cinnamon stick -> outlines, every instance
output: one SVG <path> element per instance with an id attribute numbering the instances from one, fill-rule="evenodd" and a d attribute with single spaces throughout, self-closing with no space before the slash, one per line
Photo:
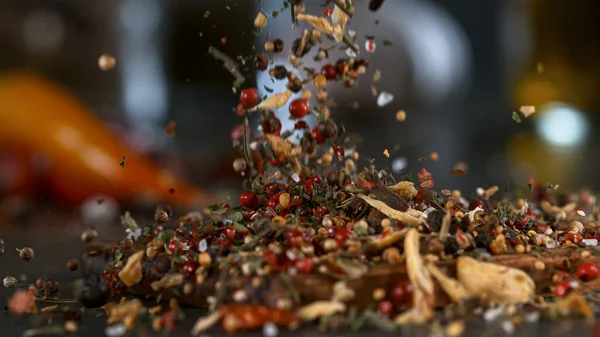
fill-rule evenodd
<path id="1" fill-rule="evenodd" d="M 228 275 L 222 300 L 222 304 L 241 303 L 234 299 L 233 293 L 241 289 L 249 295 L 242 302 L 263 305 L 269 307 L 277 307 L 284 300 L 289 301 L 294 308 L 318 301 L 325 301 L 331 298 L 334 284 L 342 279 L 331 275 L 323 274 L 317 272 L 305 275 L 290 275 L 285 273 L 291 282 L 291 290 L 278 271 L 261 277 L 244 275 L 240 273 Z M 573 272 L 579 264 L 587 261 L 600 263 L 600 259 L 584 248 L 558 248 L 529 254 L 512 254 L 491 256 L 490 262 L 523 270 L 535 281 L 537 294 L 547 294 L 553 284 L 553 277 L 557 271 Z M 163 278 L 165 274 L 156 272 L 153 262 L 144 257 L 143 264 L 143 276 L 141 282 L 126 289 L 129 294 L 166 300 L 177 296 L 181 304 L 197 307 L 209 307 L 210 298 L 216 296 L 216 284 L 221 273 L 217 270 L 208 275 L 202 284 L 196 284 L 195 276 L 185 278 L 182 283 L 171 288 L 155 291 L 150 284 Z M 347 286 L 358 295 L 347 304 L 362 310 L 372 302 L 371 295 L 373 291 L 380 288 L 388 292 L 397 284 L 407 279 L 405 264 L 393 265 L 382 263 L 371 266 L 364 277 L 346 281 Z M 573 291 L 580 293 L 600 290 L 600 278 L 583 284 Z M 434 307 L 443 307 L 449 303 L 449 299 L 440 287 L 436 285 Z M 436 262 L 449 277 L 455 277 L 456 272 L 454 260 Z M 193 284 L 193 292 L 186 294 L 183 288 L 189 283 Z M 300 301 L 295 303 L 293 292 L 297 292 Z M 136 249 L 124 253 L 124 257 L 131 255 Z M 115 289 L 122 286 L 114 283 L 110 285 Z M 106 247 L 109 251 L 113 247 Z"/>

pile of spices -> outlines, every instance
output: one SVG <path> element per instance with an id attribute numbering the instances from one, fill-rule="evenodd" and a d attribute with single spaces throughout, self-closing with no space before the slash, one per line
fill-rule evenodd
<path id="1" fill-rule="evenodd" d="M 328 62 L 318 71 L 309 68 L 303 81 L 294 70 L 276 64 L 268 71 L 275 80 L 288 81 L 288 89 L 261 99 L 256 88 L 242 88 L 246 78 L 235 61 L 213 47 L 208 52 L 223 62 L 240 89 L 239 115 L 259 117 L 262 134 L 250 129 L 248 118 L 232 134 L 233 146 L 241 152 L 232 166 L 245 177 L 245 190 L 233 204 L 219 204 L 177 218 L 168 208 L 158 207 L 152 224 L 140 228 L 128 213 L 122 219 L 129 237 L 114 246 L 94 242 L 97 232 L 89 230 L 81 236 L 87 250 L 80 265 L 88 267 L 92 258 L 105 255 L 110 261 L 100 275 L 90 274 L 80 285 L 78 303 L 89 308 L 104 306 L 108 319 L 107 333 L 124 332 L 148 321 L 154 330 L 172 331 L 183 318 L 179 304 L 208 308 L 210 313 L 197 321 L 191 333 L 197 335 L 217 324 L 226 332 L 260 330 L 274 337 L 280 329 L 295 329 L 303 323 L 316 322 L 321 330 L 358 330 L 365 324 L 388 332 L 409 324 L 434 324 L 456 337 L 464 331 L 464 321 L 478 315 L 487 321 L 502 319 L 500 323 L 508 331 L 522 322 L 576 315 L 594 319 L 587 299 L 600 289 L 598 244 L 599 228 L 597 199 L 586 191 L 574 194 L 531 183 L 531 197 L 510 202 L 501 197 L 497 186 L 478 189 L 477 198 L 467 201 L 458 190 L 435 192 L 433 176 L 423 167 L 414 182 L 410 176 L 399 180 L 383 170 L 359 169 L 359 152 L 344 144 L 345 130 L 332 119 L 328 111 L 326 86 L 334 82 L 352 86 L 368 65 L 365 60 L 350 58 L 329 62 L 326 43 L 343 43 L 360 52 L 344 30 L 355 9 L 352 1 L 327 1 L 333 8 L 322 17 L 305 13 L 302 1 L 290 1 L 294 24 L 308 27 L 291 46 L 295 62 L 312 51 L 318 54 L 314 59 Z M 43 280 L 28 291 L 18 290 L 8 306 L 14 313 L 35 312 L 34 300 L 56 293 L 56 282 Z M 277 38 L 255 57 L 257 70 L 267 71 L 269 54 L 286 51 L 286 44 Z M 285 131 L 272 110 L 288 105 L 294 128 Z M 123 298 L 124 293 L 170 301 L 168 305 L 145 308 L 139 300 Z M 268 27 L 266 14 L 258 14 L 253 25 L 260 28 Z M 303 119 L 312 114 L 318 115 L 318 126 L 311 128 Z M 382 91 L 377 104 L 389 104 L 394 96 Z M 18 251 L 24 260 L 33 259 L 33 251 L 28 248 Z M 55 328 L 73 332 L 78 327 L 71 323 Z M 4 278 L 5 287 L 18 286 L 15 278 Z M 377 10 L 384 1 L 370 1 L 369 9 Z M 76 270 L 79 263 L 69 260 L 68 270 Z M 301 134 L 298 144 L 291 141 L 294 133 Z M 397 119 L 404 122 L 406 114 L 399 110 Z M 437 161 L 438 153 L 430 154 L 431 161 Z M 318 106 L 310 106 L 314 96 Z M 317 95 L 309 94 L 313 86 Z"/>

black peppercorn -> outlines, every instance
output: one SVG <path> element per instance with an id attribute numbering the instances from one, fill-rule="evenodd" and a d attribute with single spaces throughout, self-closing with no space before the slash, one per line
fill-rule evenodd
<path id="1" fill-rule="evenodd" d="M 287 88 L 294 93 L 297 93 L 301 91 L 303 87 L 303 83 L 302 80 L 297 77 L 296 77 L 291 80 L 290 79 L 287 85 Z"/>
<path id="2" fill-rule="evenodd" d="M 280 39 L 275 39 L 273 42 L 273 47 L 274 47 L 273 51 L 276 53 L 283 51 L 284 47 L 284 42 Z"/>
<path id="3" fill-rule="evenodd" d="M 324 204 L 332 200 L 333 198 L 334 192 L 333 187 L 327 184 L 326 184 L 320 183 L 322 184 L 314 184 L 313 188 L 313 192 L 312 196 L 313 200 L 319 204 Z"/>
<path id="4" fill-rule="evenodd" d="M 35 283 L 37 288 L 41 289 L 43 287 L 45 279 L 43 278 L 38 278 Z"/>
<path id="5" fill-rule="evenodd" d="M 312 210 L 309 206 L 303 205 L 301 206 L 299 206 L 296 210 L 296 215 L 300 216 L 301 217 L 305 217 L 313 215 Z"/>
<path id="6" fill-rule="evenodd" d="M 276 65 L 272 70 L 272 75 L 275 79 L 280 80 L 287 78 L 288 72 L 285 66 L 281 65 Z"/>
<path id="7" fill-rule="evenodd" d="M 447 255 L 454 255 L 457 251 L 458 253 L 459 247 L 458 242 L 456 238 L 454 237 L 448 237 L 446 242 L 445 243 L 444 250 Z"/>
<path id="8" fill-rule="evenodd" d="M 361 66 L 367 67 L 368 66 L 368 62 L 364 59 L 357 59 L 359 60 L 355 60 L 352 65 L 352 69 L 356 70 Z"/>
<path id="9" fill-rule="evenodd" d="M 58 282 L 55 281 L 51 279 L 45 279 L 43 285 L 42 290 L 46 296 L 50 296 L 54 295 L 58 292 L 59 288 L 58 286 Z"/>
<path id="10" fill-rule="evenodd" d="M 370 11 L 375 11 L 379 10 L 382 5 L 384 2 L 384 0 L 371 0 L 369 3 L 368 7 Z"/>
<path id="11" fill-rule="evenodd" d="M 326 138 L 337 138 L 338 134 L 338 127 L 332 119 L 328 119 L 320 122 L 318 126 L 318 133 L 322 136 Z"/>
<path id="12" fill-rule="evenodd" d="M 91 275 L 85 279 L 84 283 L 79 293 L 78 300 L 81 303 L 87 308 L 96 308 L 104 305 L 108 300 L 110 296 L 111 292 L 110 285 L 100 277 L 96 275 Z"/>
<path id="13" fill-rule="evenodd" d="M 267 55 L 263 53 L 260 53 L 256 55 L 255 64 L 256 69 L 262 71 L 266 70 L 268 68 L 269 62 Z"/>
<path id="14" fill-rule="evenodd" d="M 78 261 L 76 259 L 72 258 L 67 261 L 67 267 L 69 271 L 74 271 L 78 269 Z"/>
<path id="15" fill-rule="evenodd" d="M 162 255 L 158 257 L 154 263 L 156 270 L 160 273 L 166 273 L 170 270 L 171 266 L 171 262 L 168 256 L 164 255 Z"/>
<path id="16" fill-rule="evenodd" d="M 301 53 L 298 53 L 298 50 L 300 47 L 302 39 L 300 38 L 299 38 L 295 40 L 294 41 L 292 45 L 292 53 L 297 57 L 302 57 L 309 53 L 312 47 L 312 44 L 307 41 L 304 45 L 303 49 L 302 49 Z"/>
<path id="17" fill-rule="evenodd" d="M 479 231 L 475 237 L 474 238 L 475 243 L 477 248 L 483 248 L 489 251 L 490 251 L 490 246 L 489 248 L 490 243 L 495 239 L 492 236 L 487 234 L 487 232 L 483 231 Z"/>
<path id="18" fill-rule="evenodd" d="M 316 149 L 317 145 L 317 143 L 316 139 L 312 136 L 310 132 L 306 131 L 305 131 L 303 136 L 300 142 L 300 144 L 304 153 L 307 154 L 313 153 Z"/>
<path id="19" fill-rule="evenodd" d="M 431 229 L 435 232 L 439 232 L 443 220 L 444 214 L 445 213 L 440 210 L 437 210 L 430 212 L 427 217 L 427 223 Z"/>

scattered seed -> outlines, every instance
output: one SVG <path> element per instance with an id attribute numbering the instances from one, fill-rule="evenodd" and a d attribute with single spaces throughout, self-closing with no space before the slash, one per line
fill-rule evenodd
<path id="1" fill-rule="evenodd" d="M 405 121 L 407 116 L 405 111 L 403 110 L 399 110 L 396 114 L 396 118 L 398 122 L 403 122 Z"/>
<path id="2" fill-rule="evenodd" d="M 116 65 L 116 59 L 113 55 L 109 54 L 103 54 L 99 57 L 98 62 L 98 64 L 99 68 L 103 71 L 108 71 L 113 69 Z"/>
<path id="3" fill-rule="evenodd" d="M 20 258 L 28 262 L 35 258 L 35 254 L 32 248 L 28 247 L 24 247 L 23 249 L 16 249 L 17 253 L 18 251 L 19 253 Z"/>
<path id="4" fill-rule="evenodd" d="M 15 277 L 11 276 L 8 276 L 3 279 L 3 283 L 4 287 L 8 288 L 12 288 L 18 285 L 18 281 Z"/>

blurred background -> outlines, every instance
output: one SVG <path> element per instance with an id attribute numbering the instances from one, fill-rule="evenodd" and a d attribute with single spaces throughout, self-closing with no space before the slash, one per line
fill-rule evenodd
<path id="1" fill-rule="evenodd" d="M 53 205 L 49 209 L 113 208 L 140 201 L 129 190 L 148 196 L 146 204 L 157 201 L 188 206 L 236 195 L 243 179 L 233 170 L 232 162 L 238 155 L 231 145 L 230 131 L 243 120 L 234 112 L 239 98 L 232 91 L 232 76 L 206 51 L 213 45 L 232 58 L 251 56 L 264 49 L 267 33 L 286 42 L 284 52 L 275 55 L 275 64 L 287 64 L 292 40 L 301 36 L 305 23 L 292 30 L 289 9 L 279 0 L 246 1 L 232 0 L 7 0 L 0 3 L 0 213 L 12 217 L 27 214 L 40 203 Z M 566 1 L 560 0 L 386 0 L 377 12 L 368 11 L 368 0 L 355 0 L 357 10 L 347 29 L 357 35 L 361 58 L 369 60 L 368 71 L 351 90 L 341 85 L 328 85 L 329 97 L 336 99 L 330 115 L 354 134 L 364 167 L 372 157 L 376 166 L 401 176 L 425 166 L 433 175 L 438 189 L 459 188 L 467 195 L 479 187 L 508 186 L 509 191 L 527 187 L 531 177 L 541 183 L 559 184 L 562 188 L 599 187 L 600 178 L 595 171 L 600 144 L 596 133 L 600 103 L 600 46 L 597 42 L 600 24 L 596 18 L 600 4 L 591 0 Z M 272 84 L 267 72 L 251 74 L 244 86 L 270 87 L 276 91 L 283 89 Z M 260 9 L 269 14 L 268 26 L 259 35 L 251 23 Z M 370 86 L 393 95 L 394 100 L 383 107 L 378 107 Z M 307 13 L 323 15 L 323 1 L 305 0 Z M 304 57 L 305 66 L 321 68 L 313 59 L 317 48 Z M 144 172 L 122 178 L 117 171 L 137 168 Z M 535 106 L 535 113 L 527 118 L 518 110 L 522 106 Z M 449 173 L 460 164 L 469 174 L 460 177 Z M 344 49 L 330 53 L 330 62 L 347 55 Z M 376 47 L 371 54 L 364 47 L 368 37 L 372 37 Z M 408 118 L 402 124 L 395 119 L 398 110 L 404 110 Z M 287 127 L 287 106 L 276 112 Z M 174 135 L 164 131 L 170 121 L 176 124 Z M 437 163 L 427 160 L 431 151 L 439 154 Z M 370 81 L 376 70 L 383 75 L 377 83 Z M 381 153 L 389 148 L 390 159 Z"/>

